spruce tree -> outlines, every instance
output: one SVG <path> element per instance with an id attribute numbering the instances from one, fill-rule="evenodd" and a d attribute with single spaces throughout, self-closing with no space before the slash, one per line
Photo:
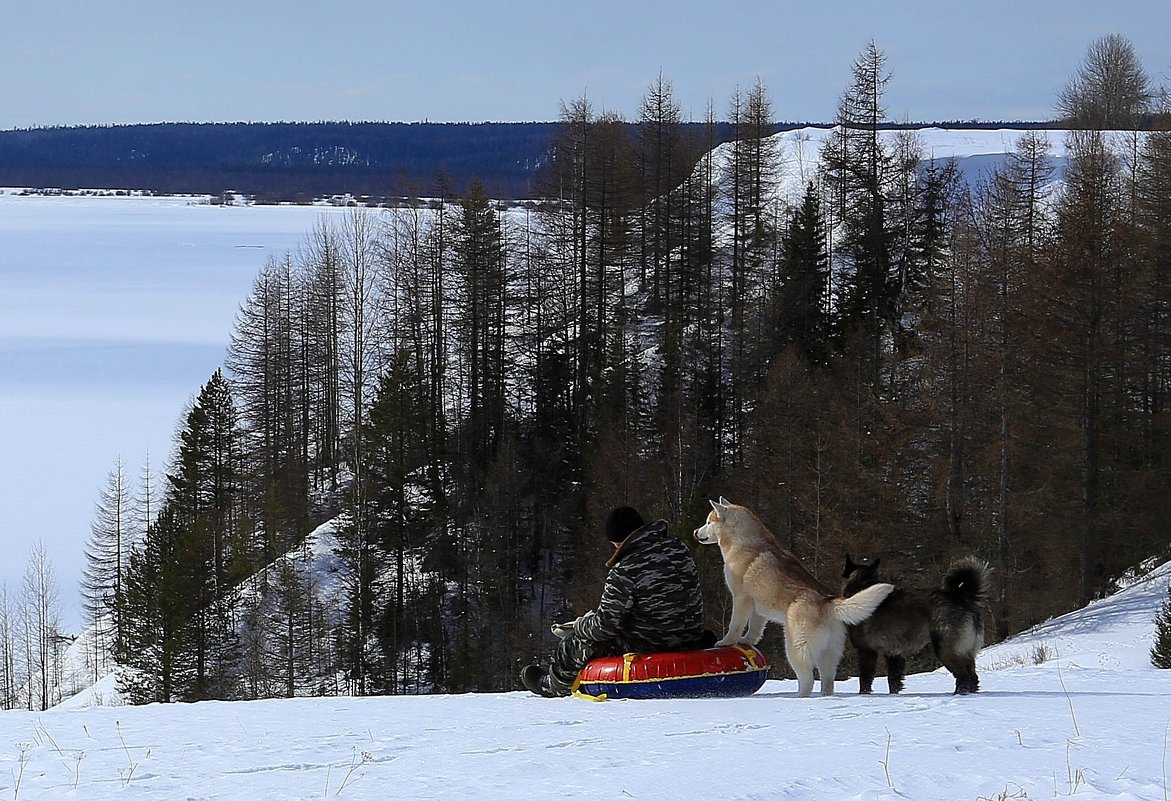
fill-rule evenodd
<path id="1" fill-rule="evenodd" d="M 793 213 L 784 243 L 781 270 L 782 283 L 774 301 L 777 338 L 785 345 L 792 345 L 808 363 L 823 363 L 826 358 L 830 335 L 828 306 L 830 268 L 818 193 L 814 185 L 810 183 L 801 204 Z"/>
<path id="2" fill-rule="evenodd" d="M 338 525 L 335 553 L 340 565 L 339 575 L 342 583 L 342 617 L 337 629 L 339 670 L 345 678 L 348 692 L 361 697 L 380 691 L 383 679 L 381 668 L 383 661 L 375 635 L 387 556 L 377 540 L 376 532 L 370 519 L 369 508 L 362 498 L 364 491 L 356 491 L 351 502 L 351 511 Z"/>
<path id="3" fill-rule="evenodd" d="M 190 651 L 184 648 L 190 637 L 190 610 L 194 604 L 178 553 L 181 530 L 172 502 L 167 501 L 145 535 L 144 541 L 131 555 L 124 588 L 125 598 L 120 605 L 125 611 L 126 634 L 120 645 L 118 681 L 119 690 L 134 703 L 170 702 L 187 699 L 192 677 Z"/>
<path id="4" fill-rule="evenodd" d="M 1155 629 L 1154 635 L 1155 641 L 1150 651 L 1151 662 L 1156 668 L 1165 669 L 1171 669 L 1171 584 L 1168 584 L 1168 595 L 1154 621 Z"/>
<path id="5" fill-rule="evenodd" d="M 435 499 L 428 498 L 423 473 L 427 448 L 423 437 L 426 414 L 422 404 L 423 381 L 413 370 L 413 356 L 405 349 L 395 353 L 383 376 L 363 431 L 368 462 L 364 499 L 369 509 L 366 520 L 381 549 L 387 556 L 387 598 L 378 605 L 386 610 L 374 627 L 387 666 L 386 689 L 392 692 L 401 692 L 404 656 L 418 633 L 410 629 L 408 607 L 417 600 L 408 594 L 413 588 L 410 554 L 422 545 L 420 534 L 426 515 L 434 506 Z"/>
<path id="6" fill-rule="evenodd" d="M 127 629 L 119 661 L 127 667 L 121 685 L 138 702 L 230 698 L 236 695 L 238 672 L 235 631 L 232 622 L 232 582 L 228 574 L 225 557 L 233 548 L 238 497 L 235 411 L 227 383 L 219 370 L 204 387 L 185 418 L 162 509 L 130 561 L 122 604 Z"/>

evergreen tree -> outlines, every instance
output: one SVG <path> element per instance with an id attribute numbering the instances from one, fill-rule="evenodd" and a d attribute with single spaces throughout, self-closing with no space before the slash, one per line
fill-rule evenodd
<path id="1" fill-rule="evenodd" d="M 237 643 L 232 610 L 236 577 L 229 572 L 227 555 L 235 548 L 238 504 L 238 455 L 236 449 L 236 416 L 228 384 L 218 369 L 197 397 L 178 435 L 178 448 L 162 511 L 147 533 L 143 546 L 132 555 L 127 577 L 124 608 L 128 625 L 121 662 L 129 668 L 123 683 L 133 698 L 160 701 L 234 698 L 239 677 Z"/>
<path id="2" fill-rule="evenodd" d="M 125 586 L 126 636 L 119 662 L 122 667 L 118 676 L 119 689 L 135 704 L 192 700 L 195 672 L 192 646 L 194 610 L 198 597 L 187 569 L 184 547 L 185 530 L 168 500 L 163 506 L 140 547 L 132 552 Z"/>
<path id="3" fill-rule="evenodd" d="M 380 601 L 383 596 L 383 579 L 388 556 L 378 540 L 378 533 L 369 517 L 369 511 L 363 502 L 354 504 L 354 512 L 346 516 L 338 525 L 335 552 L 341 567 L 342 596 L 341 621 L 336 629 L 338 665 L 345 678 L 347 693 L 360 696 L 373 694 L 383 687 L 385 660 L 376 634 L 379 622 Z"/>
<path id="4" fill-rule="evenodd" d="M 1168 595 L 1154 621 L 1155 629 L 1154 635 L 1155 641 L 1150 651 L 1151 662 L 1154 667 L 1162 669 L 1171 669 L 1171 585 L 1168 585 Z"/>
<path id="5" fill-rule="evenodd" d="M 407 350 L 401 350 L 393 356 L 382 378 L 363 432 L 369 462 L 365 498 L 368 508 L 366 519 L 374 532 L 381 551 L 387 554 L 389 571 L 385 596 L 379 601 L 383 611 L 369 624 L 375 627 L 385 672 L 383 689 L 392 693 L 403 691 L 412 672 L 407 664 L 412 646 L 423 635 L 418 624 L 419 616 L 411 612 L 424 602 L 415 576 L 418 554 L 423 551 L 423 526 L 434 508 L 434 499 L 428 498 L 424 467 L 428 449 L 424 438 L 426 413 L 422 401 L 422 380 L 413 370 L 413 358 Z"/>
<path id="6" fill-rule="evenodd" d="M 904 309 L 921 315 L 929 287 L 934 283 L 941 264 L 947 259 L 950 241 L 961 196 L 965 188 L 956 161 L 949 159 L 941 164 L 933 160 L 921 171 L 915 171 L 918 176 L 914 189 L 912 217 L 907 223 L 908 251 L 904 258 L 904 267 L 899 276 L 899 293 Z"/>
<path id="7" fill-rule="evenodd" d="M 807 189 L 801 204 L 792 215 L 783 247 L 783 260 L 781 266 L 781 285 L 774 299 L 777 341 L 792 346 L 811 364 L 825 363 L 830 342 L 829 287 L 830 272 L 825 230 L 821 215 L 819 195 L 812 182 Z"/>

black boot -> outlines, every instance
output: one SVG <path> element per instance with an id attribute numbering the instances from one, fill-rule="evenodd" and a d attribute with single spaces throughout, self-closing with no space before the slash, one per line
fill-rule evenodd
<path id="1" fill-rule="evenodd" d="M 549 677 L 547 671 L 538 665 L 533 664 L 526 667 L 521 671 L 520 678 L 522 685 L 534 694 L 544 697 L 559 697 L 559 694 L 552 690 L 549 683 Z"/>

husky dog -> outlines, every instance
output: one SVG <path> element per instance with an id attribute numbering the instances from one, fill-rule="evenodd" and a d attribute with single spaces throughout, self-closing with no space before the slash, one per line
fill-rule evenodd
<path id="1" fill-rule="evenodd" d="M 750 510 L 721 499 L 713 502 L 706 523 L 693 533 L 701 544 L 718 544 L 723 557 L 725 578 L 733 600 L 732 614 L 727 633 L 717 646 L 744 643 L 754 645 L 760 640 L 768 620 L 783 623 L 786 655 L 798 678 L 798 696 L 807 697 L 812 694 L 815 666 L 820 676 L 822 695 L 833 695 L 836 670 L 844 651 L 847 634 L 846 625 L 864 621 L 895 588 L 889 584 L 877 584 L 849 598 L 838 596 L 819 581 L 787 550 L 780 545 L 772 534 Z"/>
<path id="2" fill-rule="evenodd" d="M 938 589 L 925 590 L 899 588 L 887 597 L 868 620 L 849 626 L 849 637 L 858 653 L 860 693 L 871 693 L 879 653 L 884 657 L 889 693 L 898 693 L 902 689 L 907 657 L 917 654 L 930 642 L 935 654 L 956 679 L 955 694 L 976 693 L 980 687 L 974 659 L 983 644 L 985 631 L 981 608 L 986 598 L 990 569 L 984 561 L 969 556 L 952 564 Z M 857 564 L 847 554 L 843 577 L 842 594 L 849 597 L 879 583 L 879 558 L 868 564 Z"/>

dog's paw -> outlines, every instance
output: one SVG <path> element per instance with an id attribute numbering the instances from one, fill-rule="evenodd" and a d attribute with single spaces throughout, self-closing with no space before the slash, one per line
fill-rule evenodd
<path id="1" fill-rule="evenodd" d="M 737 644 L 737 638 L 731 637 L 725 637 L 720 640 L 716 642 L 714 647 L 726 647 L 730 645 Z"/>

